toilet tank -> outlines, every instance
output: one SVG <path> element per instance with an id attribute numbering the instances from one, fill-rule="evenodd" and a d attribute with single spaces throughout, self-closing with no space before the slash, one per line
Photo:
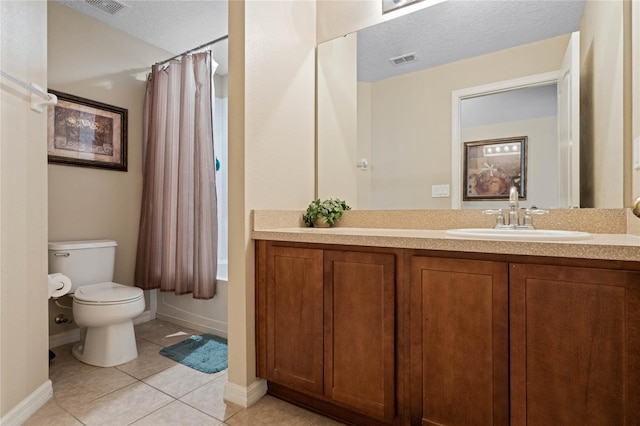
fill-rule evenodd
<path id="1" fill-rule="evenodd" d="M 116 242 L 112 240 L 86 240 L 78 241 L 48 242 L 48 269 L 50 274 L 61 273 L 69 277 L 72 283 L 71 294 L 79 287 L 85 285 L 112 281 L 114 273 Z"/>

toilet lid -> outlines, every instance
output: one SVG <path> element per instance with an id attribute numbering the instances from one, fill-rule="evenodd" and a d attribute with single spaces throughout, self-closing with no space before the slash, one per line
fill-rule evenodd
<path id="1" fill-rule="evenodd" d="M 107 282 L 98 284 L 86 285 L 78 288 L 73 295 L 75 299 L 82 302 L 102 304 L 123 303 L 133 301 L 143 297 L 143 290 L 137 287 L 127 286 L 111 282 Z"/>

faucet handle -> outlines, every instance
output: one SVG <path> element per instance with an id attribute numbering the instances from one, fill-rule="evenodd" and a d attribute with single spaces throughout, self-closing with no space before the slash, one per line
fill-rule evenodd
<path id="1" fill-rule="evenodd" d="M 532 215 L 541 215 L 548 214 L 549 210 L 539 209 L 535 207 L 531 207 L 533 208 L 528 208 L 524 209 L 524 211 L 523 226 L 528 227 L 532 229 L 534 229 L 532 221 Z"/>
<path id="2" fill-rule="evenodd" d="M 496 224 L 495 226 L 496 228 L 505 226 L 504 225 L 504 219 L 503 210 L 501 209 L 496 209 L 498 210 L 493 209 L 489 209 L 487 210 L 483 210 L 482 213 L 488 215 L 496 215 Z"/>
<path id="3" fill-rule="evenodd" d="M 531 207 L 533 208 L 526 208 L 525 210 L 525 214 L 534 215 L 539 215 L 548 214 L 549 212 L 548 210 L 540 209 L 536 207 Z"/>

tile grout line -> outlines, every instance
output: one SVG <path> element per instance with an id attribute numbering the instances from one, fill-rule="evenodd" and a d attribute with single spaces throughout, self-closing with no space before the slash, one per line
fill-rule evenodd
<path id="1" fill-rule="evenodd" d="M 52 399 L 53 399 L 56 405 L 66 413 L 76 420 L 77 421 L 84 426 L 86 426 L 86 424 L 79 419 L 65 408 L 61 405 L 59 404 L 55 398 L 55 394 Z"/>
<path id="2" fill-rule="evenodd" d="M 216 382 L 222 384 L 228 381 L 227 373 L 224 369 L 220 372 L 212 373 L 213 378 L 208 378 L 209 374 L 200 372 L 206 381 L 195 388 L 191 389 L 183 395 L 176 397 L 159 388 L 144 381 L 146 379 L 181 364 L 172 360 L 172 365 L 152 373 L 140 378 L 133 375 L 135 374 L 142 375 L 146 374 L 144 368 L 135 365 L 127 371 L 120 368 L 125 364 L 109 367 L 113 372 L 124 373 L 123 378 L 127 377 L 134 382 L 121 386 L 108 392 L 93 398 L 88 401 L 83 401 L 72 407 L 75 412 L 76 409 L 80 410 L 103 399 L 111 397 L 117 392 L 121 392 L 125 389 L 142 384 L 169 397 L 167 402 L 160 407 L 133 420 L 124 419 L 123 423 L 130 425 L 135 423 L 155 413 L 173 403 L 178 401 L 191 410 L 197 412 L 221 426 L 228 426 L 230 425 L 226 422 L 247 409 L 242 407 L 225 419 L 221 419 L 181 399 L 199 390 Z M 145 334 L 136 336 L 139 341 L 148 343 L 161 349 L 178 343 L 178 341 L 173 341 L 166 344 L 160 344 L 157 342 L 163 338 L 159 335 L 154 341 L 144 335 L 152 335 L 155 329 L 149 329 Z M 87 424 L 77 417 L 70 411 L 59 403 L 56 396 L 57 392 L 53 396 L 52 401 L 60 410 L 60 414 L 70 417 L 82 425 Z M 66 375 L 68 371 L 73 371 L 75 367 L 75 363 L 65 363 L 57 367 L 53 366 L 56 370 L 54 374 L 56 377 L 59 373 Z M 228 410 L 229 404 L 222 399 L 223 418 Z M 94 369 L 86 372 L 86 374 L 90 374 L 102 368 L 98 367 Z M 85 373 L 82 369 L 78 379 L 83 380 Z M 188 339 L 194 333 L 184 334 L 184 339 Z M 69 381 L 65 387 L 69 386 L 74 387 L 73 381 Z M 58 382 L 64 376 L 60 376 L 56 382 Z M 69 359 L 76 361 L 71 356 Z M 77 363 L 82 363 L 78 359 Z M 152 350 L 147 355 L 151 354 Z"/>
<path id="3" fill-rule="evenodd" d="M 226 419 L 219 419 L 218 417 L 211 415 L 181 399 L 183 398 L 199 389 L 212 383 L 218 380 L 223 377 L 222 375 L 206 383 L 190 392 L 177 399 L 179 401 L 188 406 L 201 412 L 218 421 L 222 424 L 227 424 L 224 422 L 237 414 L 241 411 L 245 409 L 244 407 L 230 416 Z M 216 372 L 212 374 L 217 374 Z M 223 402 L 224 404 L 224 399 Z"/>
<path id="4" fill-rule="evenodd" d="M 180 399 L 176 400 L 199 412 L 207 416 L 216 421 L 221 422 L 221 424 L 224 423 L 224 420 L 221 420 L 214 416 L 209 414 L 198 408 L 191 405 L 186 402 L 180 400 Z"/>
<path id="5" fill-rule="evenodd" d="M 136 419 L 133 421 L 127 424 L 127 426 L 129 426 L 137 422 L 166 407 L 176 401 L 178 400 L 174 398 L 169 395 L 167 396 L 170 396 L 173 400 L 168 402 L 168 403 L 163 405 L 141 417 Z"/>

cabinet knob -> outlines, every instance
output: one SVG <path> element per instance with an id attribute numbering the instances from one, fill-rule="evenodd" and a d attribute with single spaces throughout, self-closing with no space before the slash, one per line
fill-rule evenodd
<path id="1" fill-rule="evenodd" d="M 639 197 L 635 199 L 632 206 L 633 212 L 637 217 L 640 217 L 640 197 Z"/>

